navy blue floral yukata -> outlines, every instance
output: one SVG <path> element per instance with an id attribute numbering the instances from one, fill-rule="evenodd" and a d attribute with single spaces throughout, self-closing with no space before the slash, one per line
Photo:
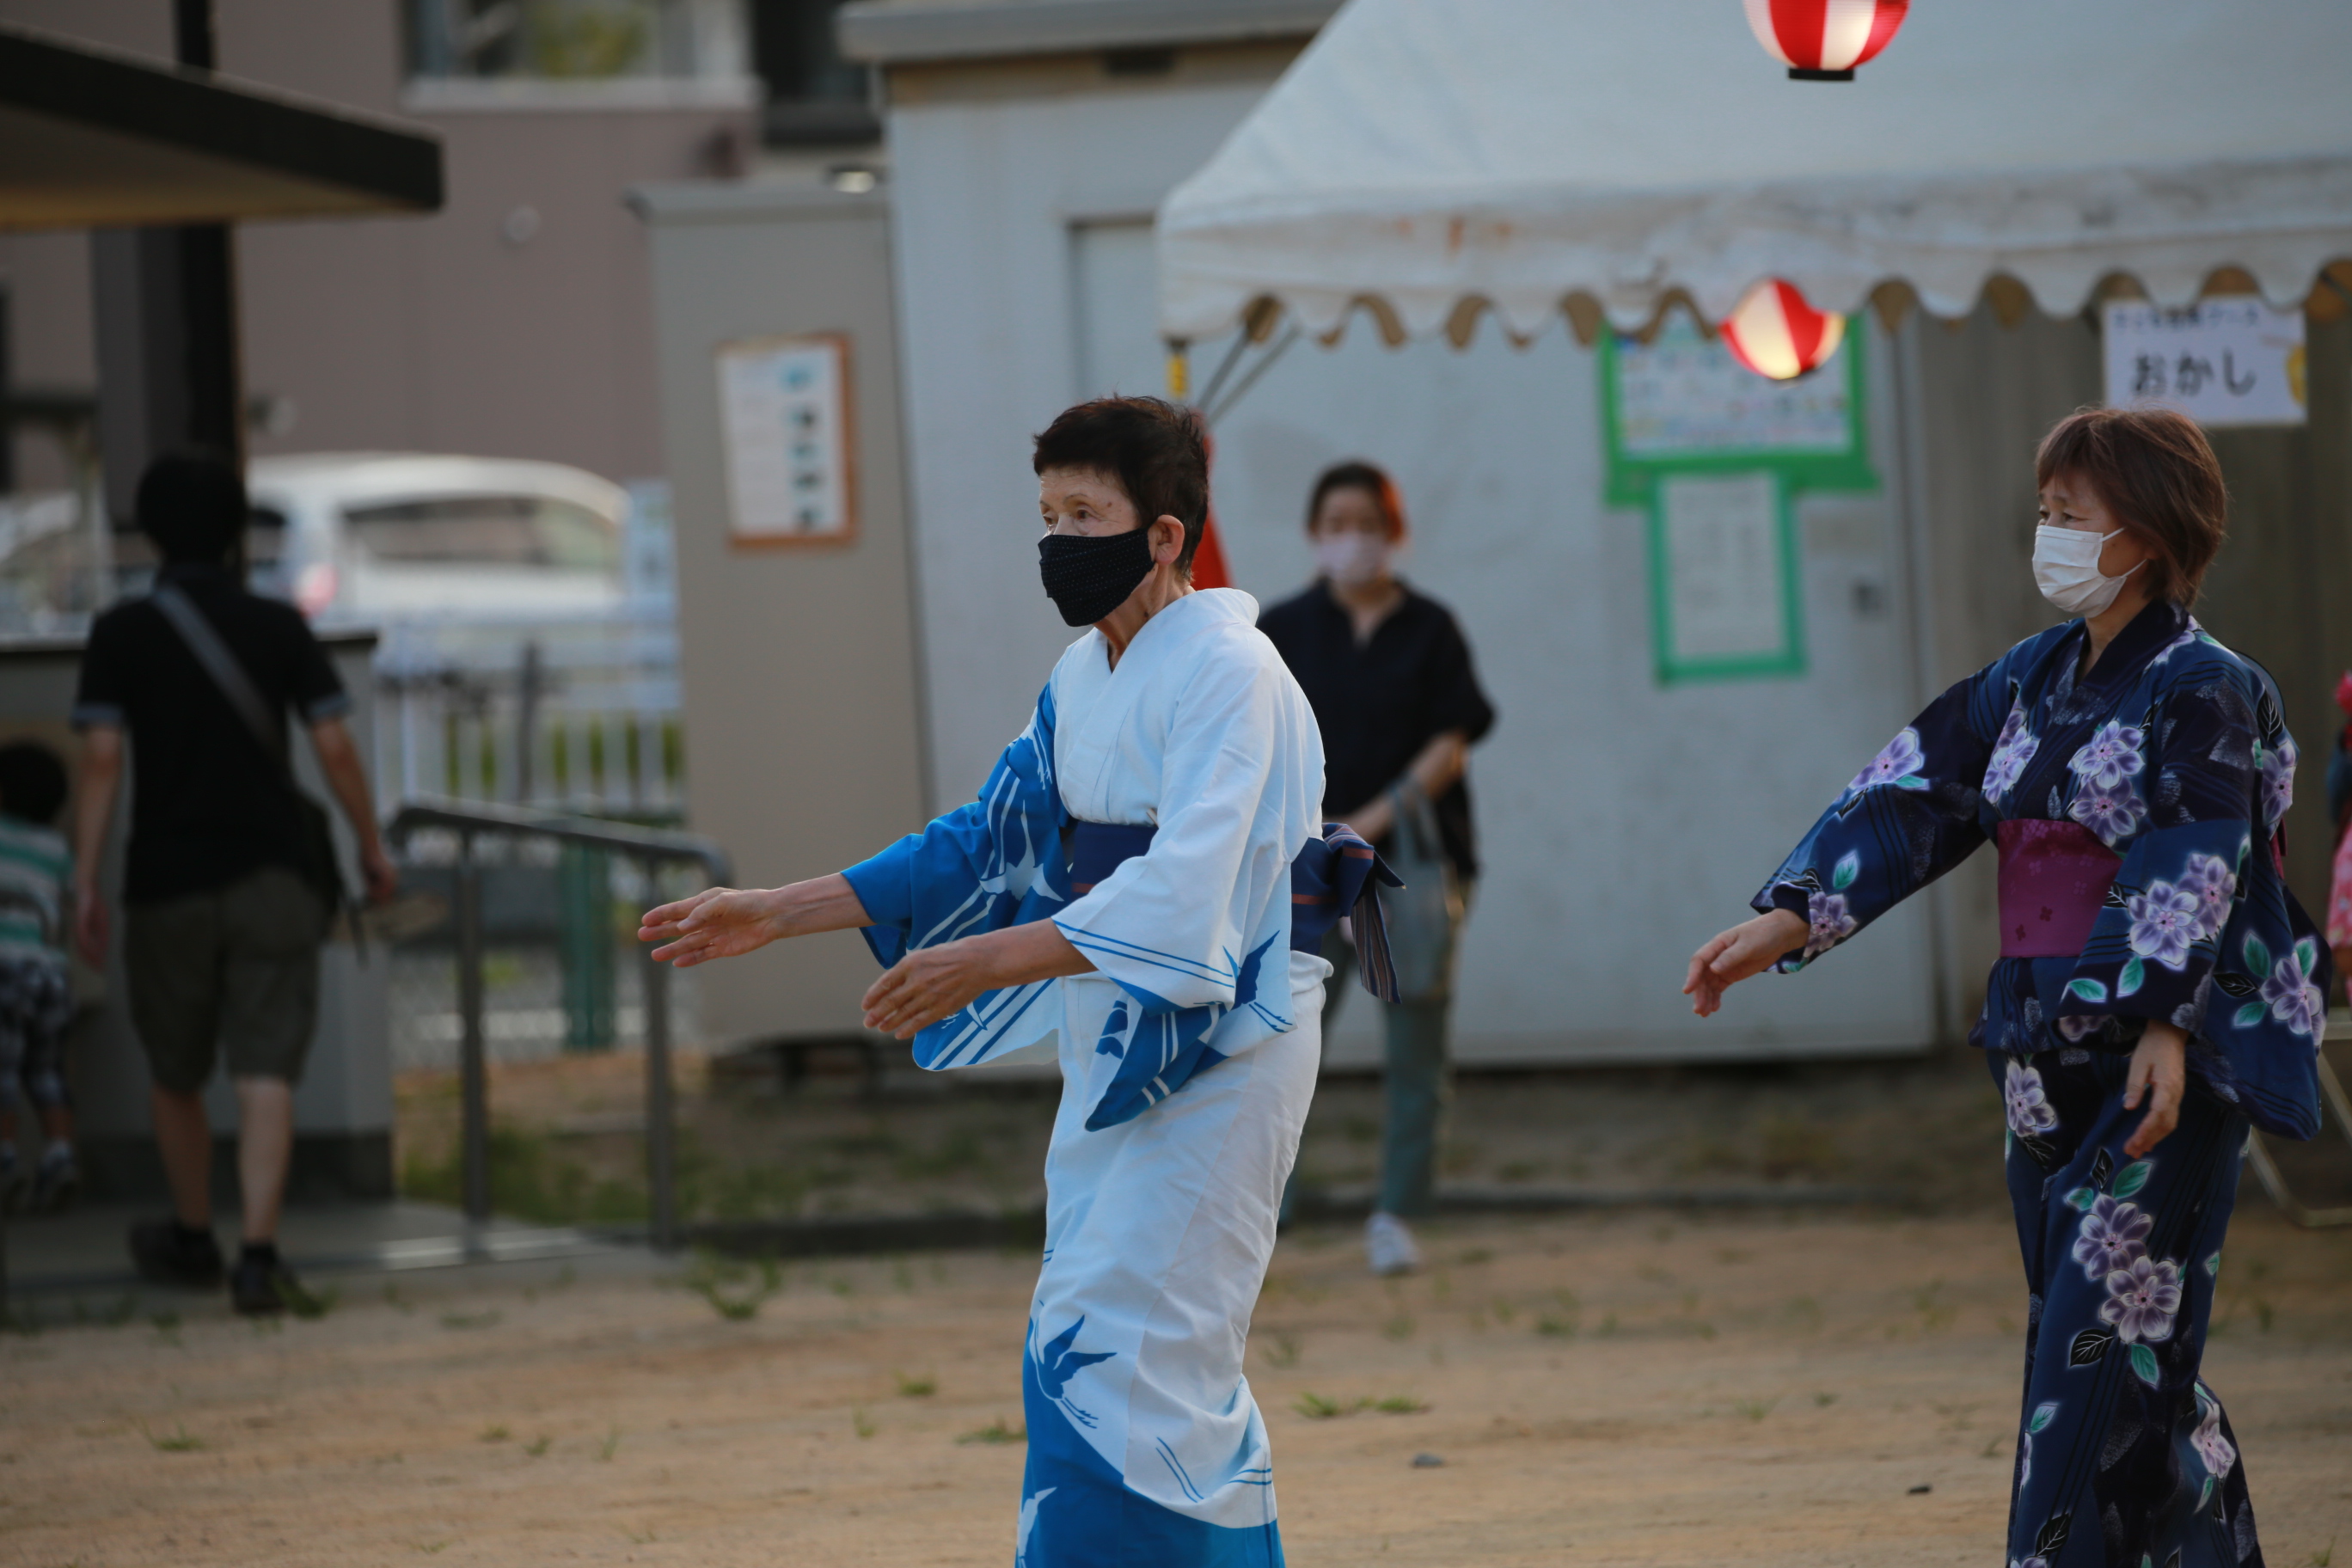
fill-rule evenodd
<path id="1" fill-rule="evenodd" d="M 2026 1373 L 2009 1531 L 2011 1568 L 2253 1568 L 2262 1559 L 2234 1435 L 2199 1367 L 2249 1123 L 2296 1139 L 2317 1129 L 2316 1059 L 2330 959 L 2281 875 L 2278 828 L 2291 801 L 2295 752 L 2268 675 L 2216 642 L 2179 605 L 2160 602 L 2136 616 L 2083 677 L 2086 629 L 2075 620 L 2029 638 L 1937 700 L 1851 783 L 1753 900 L 1807 919 L 1809 942 L 1779 966 L 1798 969 L 1958 863 L 2010 822 L 2076 823 L 2120 858 L 2080 954 L 2000 959 L 1970 1040 L 1983 1048 L 2007 1110 L 2006 1167 L 2029 1287 Z M 2121 1152 L 2145 1111 L 2121 1107 L 2129 1056 L 2148 1018 L 2167 1018 L 2188 1034 L 2189 1081 L 2177 1130 L 2137 1162 Z"/>

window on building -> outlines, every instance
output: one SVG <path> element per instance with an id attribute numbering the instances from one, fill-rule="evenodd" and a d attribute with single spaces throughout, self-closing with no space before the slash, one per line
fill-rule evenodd
<path id="1" fill-rule="evenodd" d="M 404 0 L 412 74 L 425 79 L 454 79 L 592 81 L 628 79 L 740 79 L 750 73 L 745 47 L 745 0 Z"/>
<path id="2" fill-rule="evenodd" d="M 870 145 L 881 140 L 881 123 L 874 105 L 874 86 L 869 68 L 843 58 L 835 40 L 835 16 L 844 0 L 750 0 L 752 68 L 766 85 L 763 138 L 772 146 L 842 147 Z"/>

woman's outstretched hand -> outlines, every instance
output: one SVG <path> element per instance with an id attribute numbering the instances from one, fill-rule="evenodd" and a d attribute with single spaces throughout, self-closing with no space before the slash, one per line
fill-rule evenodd
<path id="1" fill-rule="evenodd" d="M 639 941 L 665 943 L 652 956 L 682 969 L 712 960 L 745 954 L 782 938 L 866 926 L 872 922 L 845 878 L 837 874 L 776 889 L 739 889 L 715 887 L 650 910 L 641 917 Z"/>
<path id="2" fill-rule="evenodd" d="M 1763 972 L 1788 952 L 1803 947 L 1811 930 L 1805 921 L 1790 910 L 1775 910 L 1723 931 L 1698 949 L 1692 958 L 1682 994 L 1694 997 L 1694 1012 L 1704 1018 L 1718 1011 L 1727 987 Z"/>

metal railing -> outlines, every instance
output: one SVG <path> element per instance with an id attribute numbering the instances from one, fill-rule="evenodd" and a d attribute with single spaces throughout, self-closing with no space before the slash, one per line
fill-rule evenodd
<path id="1" fill-rule="evenodd" d="M 472 1222 L 488 1221 L 491 1213 L 488 1068 L 484 1019 L 483 931 L 478 839 L 486 837 L 534 837 L 593 848 L 633 858 L 643 868 L 649 888 L 666 865 L 698 863 L 713 885 L 729 880 L 729 858 L 717 844 L 701 837 L 525 807 L 475 802 L 422 799 L 404 802 L 385 832 L 388 844 L 399 849 L 417 832 L 451 832 L 457 839 L 454 907 L 460 1043 L 462 1194 L 464 1212 Z M 653 961 L 650 948 L 643 950 L 645 994 L 646 1147 L 651 1240 L 656 1250 L 672 1250 L 678 1245 L 667 965 Z"/>

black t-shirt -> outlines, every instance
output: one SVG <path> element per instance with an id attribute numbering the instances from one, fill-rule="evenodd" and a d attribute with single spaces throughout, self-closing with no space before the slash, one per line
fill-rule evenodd
<path id="1" fill-rule="evenodd" d="M 1407 588 L 1403 602 L 1377 626 L 1368 642 L 1359 647 L 1348 612 L 1319 581 L 1302 593 L 1261 612 L 1258 627 L 1272 641 L 1303 689 L 1317 717 L 1326 753 L 1326 814 L 1355 809 L 1386 792 L 1434 736 L 1458 730 L 1474 744 L 1490 730 L 1496 714 L 1475 679 L 1470 650 L 1452 615 L 1441 604 Z M 1478 873 L 1467 780 L 1459 781 L 1433 804 L 1445 851 L 1465 879 Z"/>
<path id="2" fill-rule="evenodd" d="M 89 637 L 73 716 L 75 727 L 118 726 L 130 733 L 133 789 L 124 892 L 125 902 L 152 901 L 218 889 L 268 863 L 301 868 L 303 831 L 281 766 L 253 736 L 161 611 L 144 598 L 120 604 L 98 617 Z M 191 599 L 232 651 L 284 731 L 284 713 L 290 707 L 309 724 L 341 715 L 351 706 L 322 647 L 294 606 L 248 594 L 226 569 L 172 564 L 162 573 Z"/>

